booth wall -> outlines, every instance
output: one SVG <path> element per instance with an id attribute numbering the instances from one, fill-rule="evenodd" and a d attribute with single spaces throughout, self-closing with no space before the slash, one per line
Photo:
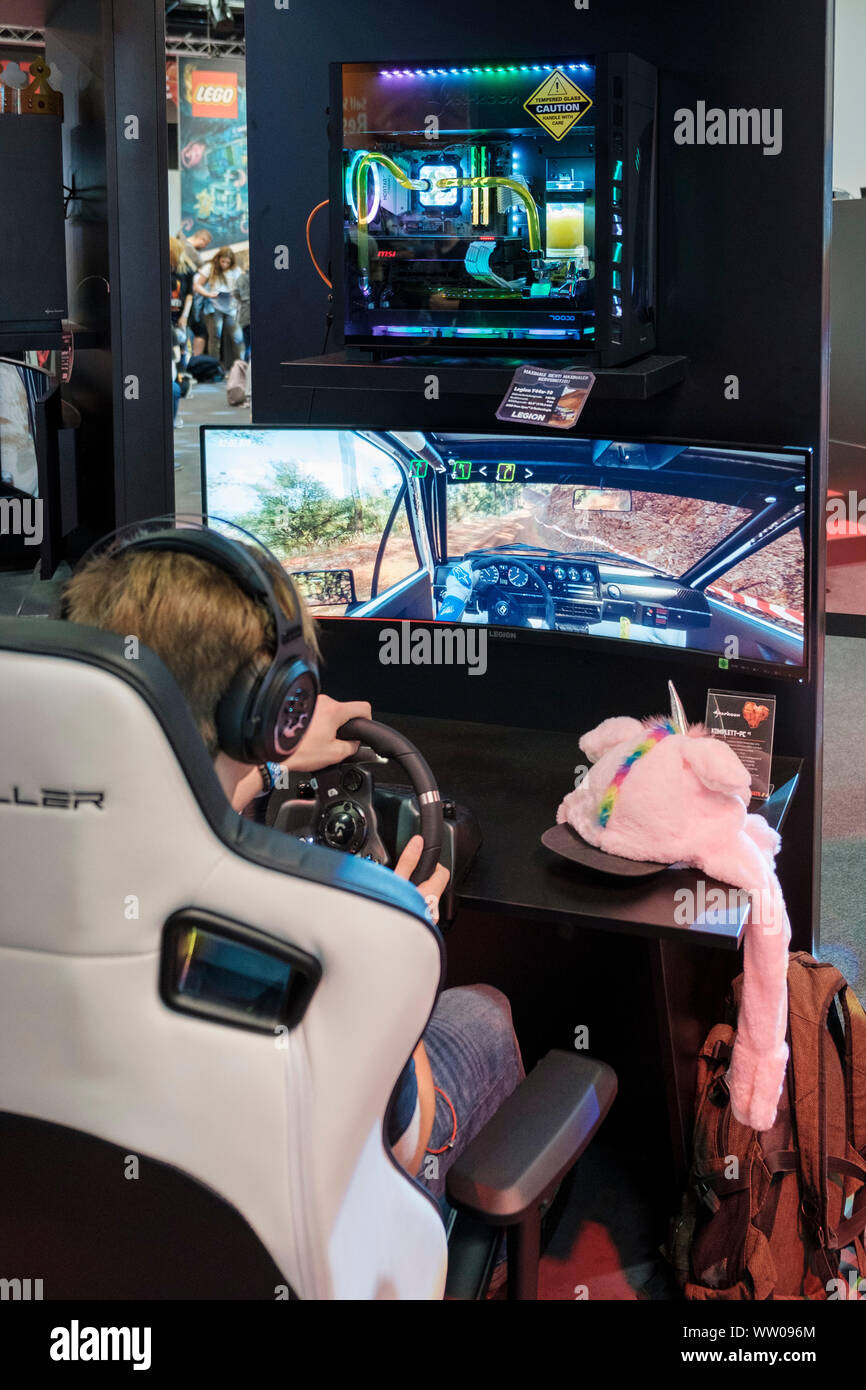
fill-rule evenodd
<path id="1" fill-rule="evenodd" d="M 247 11 L 248 126 L 251 203 L 251 280 L 256 422 L 454 428 L 455 404 L 443 393 L 435 403 L 395 393 L 386 406 L 380 393 L 318 391 L 298 409 L 298 392 L 287 391 L 285 362 L 322 352 L 329 295 L 309 260 L 305 244 L 306 215 L 328 193 L 328 62 L 370 60 L 395 65 L 568 59 L 597 51 L 629 50 L 655 63 L 659 71 L 658 352 L 688 356 L 686 381 L 650 400 L 615 405 L 591 395 L 577 432 L 615 439 L 658 437 L 771 446 L 794 445 L 812 449 L 808 622 L 812 660 L 808 678 L 797 685 L 679 663 L 674 674 L 691 718 L 702 716 L 708 685 L 777 693 L 777 751 L 804 758 L 803 777 L 786 830 L 785 881 L 797 946 L 810 946 L 818 912 L 825 541 L 827 325 L 832 106 L 832 0 L 764 0 L 758 8 L 733 0 L 702 6 L 683 0 L 652 6 L 629 0 L 579 10 L 565 0 L 538 0 L 532 10 L 499 0 L 442 0 L 434 7 L 394 0 L 294 1 L 289 10 L 256 4 Z M 522 644 L 499 642 L 488 680 L 476 682 L 453 670 L 395 672 L 378 664 L 373 636 L 348 623 L 345 632 L 328 636 L 328 689 L 370 698 L 381 709 L 580 731 L 607 713 L 647 714 L 664 702 L 662 670 L 630 652 L 614 657 L 592 651 L 589 643 L 534 651 L 530 667 Z M 766 112 L 768 145 L 676 143 L 677 113 L 698 107 L 753 108 Z M 321 213 L 312 230 L 319 262 L 327 266 L 327 215 Z M 492 409 L 471 421 L 476 430 L 496 430 Z"/>
<path id="2" fill-rule="evenodd" d="M 249 158 L 251 199 L 252 317 L 255 338 L 257 422 L 283 422 L 280 363 L 322 351 L 329 294 L 310 262 L 303 237 L 307 213 L 328 194 L 328 62 L 344 60 L 451 64 L 474 60 L 563 58 L 599 50 L 628 49 L 655 62 L 660 72 L 658 350 L 690 358 L 688 381 L 644 408 L 630 407 L 622 430 L 758 442 L 815 443 L 819 433 L 825 169 L 825 0 L 764 0 L 759 9 L 731 0 L 705 7 L 683 0 L 652 7 L 630 0 L 580 11 L 565 0 L 537 0 L 530 26 L 524 6 L 477 0 L 468 14 L 460 0 L 442 0 L 434 7 L 391 0 L 372 2 L 296 0 L 289 11 L 254 5 L 247 14 Z M 761 146 L 675 145 L 674 113 L 701 101 L 709 107 L 782 110 L 781 151 L 765 155 Z M 328 263 L 326 211 L 313 224 L 313 243 L 321 264 Z M 725 378 L 739 377 L 739 399 L 726 399 Z M 281 245 L 289 248 L 288 269 L 276 269 Z"/>

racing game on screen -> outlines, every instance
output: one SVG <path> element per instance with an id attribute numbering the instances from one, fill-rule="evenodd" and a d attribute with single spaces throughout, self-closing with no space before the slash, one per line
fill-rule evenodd
<path id="1" fill-rule="evenodd" d="M 693 445 L 422 432 L 257 428 L 203 430 L 203 471 L 207 514 L 239 524 L 269 546 L 298 584 L 316 617 L 461 623 L 677 647 L 728 658 L 792 667 L 804 665 L 804 539 L 807 455 L 796 451 L 750 451 Z"/>

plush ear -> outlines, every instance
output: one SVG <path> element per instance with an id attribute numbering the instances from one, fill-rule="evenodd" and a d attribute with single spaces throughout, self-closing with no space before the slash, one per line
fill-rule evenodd
<path id="1" fill-rule="evenodd" d="M 583 735 L 579 741 L 579 746 L 591 763 L 597 762 L 600 757 L 616 745 L 629 740 L 639 741 L 644 733 L 644 726 L 634 718 L 622 716 L 607 718 L 599 726 Z"/>
<path id="2" fill-rule="evenodd" d="M 748 803 L 750 796 L 751 776 L 733 750 L 721 740 L 708 737 L 683 739 L 682 751 L 685 762 L 708 789 L 738 796 Z"/>

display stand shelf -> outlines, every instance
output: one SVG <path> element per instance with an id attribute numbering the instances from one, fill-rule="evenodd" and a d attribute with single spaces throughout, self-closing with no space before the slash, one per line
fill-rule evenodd
<path id="1" fill-rule="evenodd" d="M 27 330 L 9 327 L 0 322 L 0 356 L 38 350 L 62 350 L 64 346 L 64 333 L 72 331 L 75 350 L 108 346 L 108 332 L 90 328 L 73 322 L 64 321 L 62 330 L 52 326 Z"/>
<path id="2" fill-rule="evenodd" d="M 365 360 L 341 350 L 329 354 L 282 363 L 281 386 L 289 389 L 386 390 L 401 392 L 423 393 L 425 378 L 431 373 L 438 375 L 440 392 L 503 398 L 515 371 L 525 360 L 554 369 L 585 370 L 585 365 L 579 359 L 553 356 L 525 359 L 518 356 L 481 358 L 430 355 L 398 356 L 379 361 Z M 594 399 L 629 401 L 643 401 L 670 389 L 685 379 L 688 360 L 685 356 L 665 356 L 653 354 L 627 365 L 615 368 L 592 368 L 596 379 L 592 394 Z"/>

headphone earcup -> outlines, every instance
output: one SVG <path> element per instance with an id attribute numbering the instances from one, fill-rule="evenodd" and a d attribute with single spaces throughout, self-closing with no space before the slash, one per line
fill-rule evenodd
<path id="1" fill-rule="evenodd" d="M 304 736 L 312 719 L 318 695 L 319 685 L 317 668 L 300 657 L 295 657 L 266 674 L 256 697 L 257 736 L 256 746 L 263 751 L 263 757 L 255 761 L 281 761 L 293 753 Z"/>
<path id="2" fill-rule="evenodd" d="M 266 758 L 252 758 L 249 754 L 249 737 L 256 694 L 269 667 L 269 663 L 255 658 L 245 664 L 235 676 L 228 690 L 219 702 L 216 713 L 216 725 L 217 739 L 220 749 L 229 756 L 241 762 L 264 762 Z"/>
<path id="3" fill-rule="evenodd" d="M 274 666 L 266 660 L 253 660 L 240 669 L 218 706 L 216 718 L 218 744 L 223 751 L 239 761 L 250 763 L 279 762 L 291 755 L 305 734 L 314 712 L 319 686 L 317 669 L 299 656 Z"/>

